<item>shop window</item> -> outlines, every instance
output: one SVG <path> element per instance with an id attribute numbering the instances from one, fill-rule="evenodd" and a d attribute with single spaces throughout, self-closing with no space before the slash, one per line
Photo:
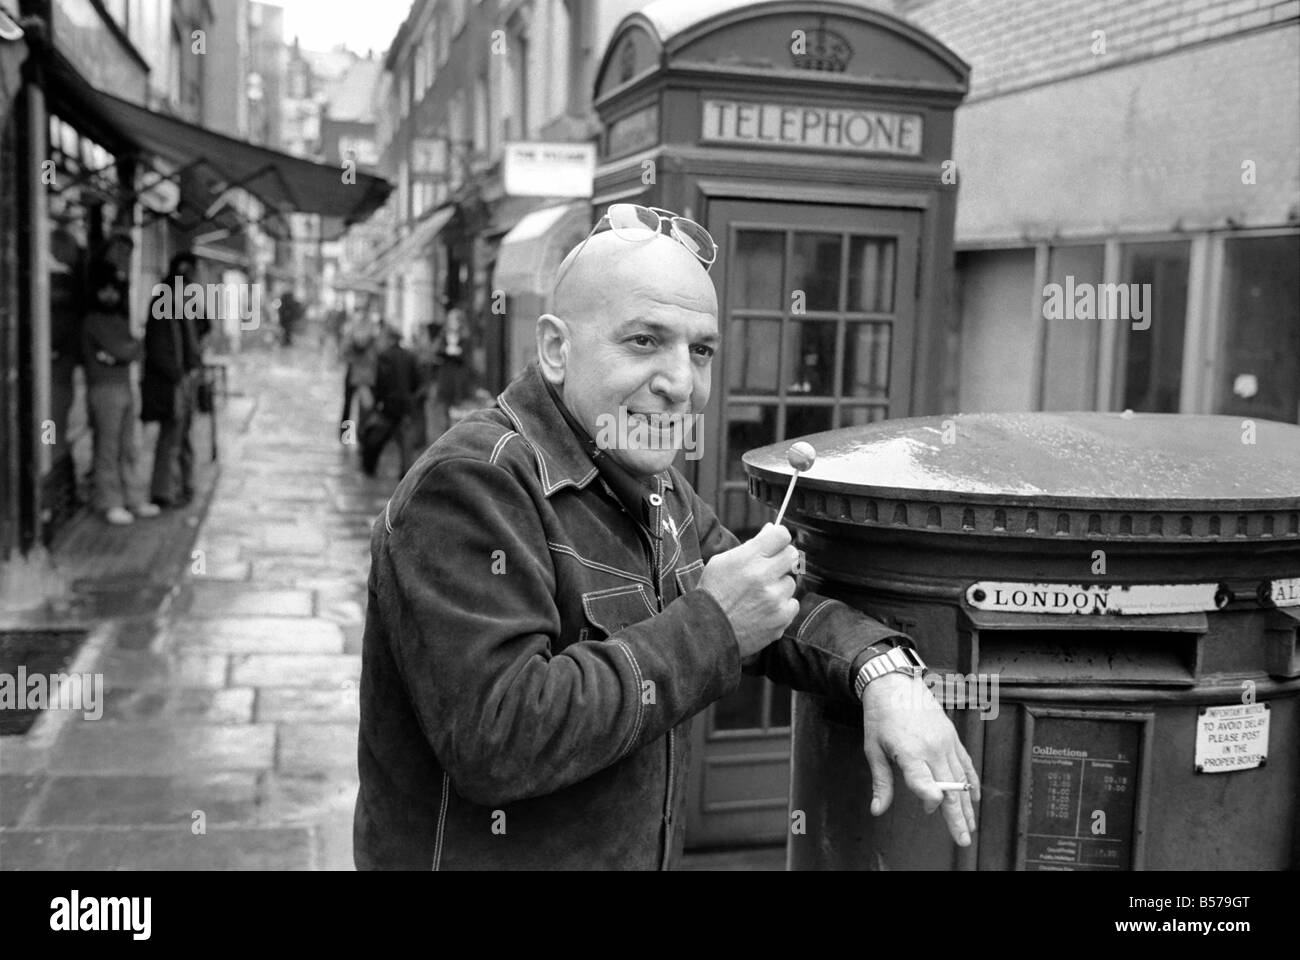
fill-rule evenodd
<path id="1" fill-rule="evenodd" d="M 1034 408 L 1033 384 L 1036 359 L 1028 346 L 1033 340 L 1032 322 L 1041 322 L 1041 312 L 1030 312 L 1043 301 L 1033 290 L 1035 253 L 1032 249 L 1006 250 L 963 252 L 957 256 L 957 284 L 960 298 L 961 354 L 959 408 L 962 412 L 1007 411 L 1026 411 Z"/>
<path id="2" fill-rule="evenodd" d="M 1300 271 L 1300 233 L 1285 236 L 1226 239 L 1224 246 L 1222 317 L 1215 413 L 1300 423 Z"/>
<path id="3" fill-rule="evenodd" d="M 1172 242 L 1125 244 L 1123 252 L 1122 281 L 1129 285 L 1130 296 L 1140 296 L 1145 315 L 1121 321 L 1119 328 L 1121 351 L 1119 360 L 1121 408 L 1142 412 L 1174 413 L 1179 412 L 1187 312 L 1190 242 Z"/>
<path id="4" fill-rule="evenodd" d="M 1043 334 L 1045 338 L 1041 384 L 1041 409 L 1048 411 L 1095 410 L 1100 323 L 1097 296 L 1103 280 L 1104 246 L 1055 246 L 1050 252 L 1048 284 L 1060 284 L 1065 304 L 1064 316 L 1047 317 L 1046 296 L 1042 299 L 1043 309 L 1036 315 L 1044 325 Z M 1089 288 L 1094 295 L 1093 309 L 1088 309 L 1084 300 L 1080 316 L 1073 308 L 1081 304 L 1077 293 Z"/>

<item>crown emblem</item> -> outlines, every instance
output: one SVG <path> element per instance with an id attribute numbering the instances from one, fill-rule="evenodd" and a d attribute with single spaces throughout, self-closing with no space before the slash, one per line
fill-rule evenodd
<path id="1" fill-rule="evenodd" d="M 798 39 L 791 46 L 793 64 L 796 68 L 832 72 L 844 72 L 853 55 L 852 47 L 844 36 L 827 28 L 823 19 L 814 30 L 808 31 L 801 44 Z"/>

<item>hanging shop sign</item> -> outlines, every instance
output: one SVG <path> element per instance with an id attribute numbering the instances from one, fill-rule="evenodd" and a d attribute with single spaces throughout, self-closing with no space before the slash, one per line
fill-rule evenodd
<path id="1" fill-rule="evenodd" d="M 569 198 L 588 197 L 592 196 L 596 154 L 595 144 L 589 143 L 520 143 L 506 143 L 504 158 L 503 173 L 505 193 L 511 196 L 527 196 Z"/>

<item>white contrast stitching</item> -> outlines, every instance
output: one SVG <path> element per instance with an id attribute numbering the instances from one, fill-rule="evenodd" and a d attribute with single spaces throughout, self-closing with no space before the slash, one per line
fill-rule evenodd
<path id="1" fill-rule="evenodd" d="M 636 742 L 643 724 L 645 710 L 641 695 L 643 683 L 642 674 L 634 655 L 630 648 L 624 641 L 617 640 L 613 642 L 622 650 L 629 660 L 633 670 L 635 686 L 635 698 L 637 706 L 637 712 L 633 729 L 626 745 L 618 754 L 620 761 L 632 748 Z"/>
<path id="2" fill-rule="evenodd" d="M 442 852 L 447 808 L 448 808 L 450 788 L 449 775 L 444 771 L 439 818 L 436 833 L 435 851 L 432 867 L 434 871 L 440 870 L 440 863 Z"/>
<path id="3" fill-rule="evenodd" d="M 598 621 L 589 604 L 590 600 L 610 598 L 629 594 L 636 591 L 651 614 L 655 615 L 659 612 L 651 605 L 646 590 L 640 585 L 610 588 L 603 590 L 584 593 L 582 602 L 584 610 L 588 618 L 595 624 L 603 628 L 606 626 Z"/>
<path id="4" fill-rule="evenodd" d="M 803 636 L 809 625 L 821 610 L 834 601 L 827 599 L 821 602 L 818 606 L 814 608 L 804 620 L 796 634 L 795 638 L 796 642 L 802 640 Z"/>
<path id="5" fill-rule="evenodd" d="M 497 442 L 489 458 L 489 464 L 496 465 L 497 460 L 507 442 L 512 438 L 519 435 L 515 432 L 511 431 L 502 436 Z"/>
<path id="6" fill-rule="evenodd" d="M 547 540 L 547 545 L 554 551 L 571 556 L 583 565 L 606 572 L 613 573 L 649 586 L 654 586 L 649 579 L 636 574 L 590 560 L 579 554 L 574 548 Z"/>

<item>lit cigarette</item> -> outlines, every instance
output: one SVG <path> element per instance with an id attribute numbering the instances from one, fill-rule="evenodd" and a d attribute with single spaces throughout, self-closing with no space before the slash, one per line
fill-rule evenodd
<path id="1" fill-rule="evenodd" d="M 963 781 L 935 781 L 935 786 L 944 791 L 971 791 L 971 785 L 967 782 Z"/>

